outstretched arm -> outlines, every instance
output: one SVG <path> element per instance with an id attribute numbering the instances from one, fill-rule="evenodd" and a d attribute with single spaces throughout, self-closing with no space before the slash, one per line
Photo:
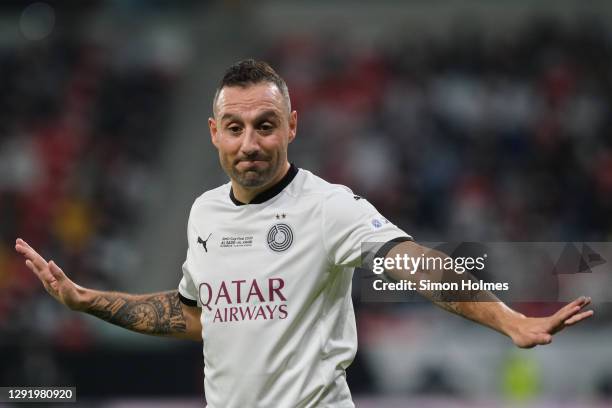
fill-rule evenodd
<path id="1" fill-rule="evenodd" d="M 593 310 L 583 310 L 592 300 L 587 297 L 581 297 L 569 303 L 550 316 L 539 318 L 527 317 L 513 310 L 498 299 L 490 292 L 486 291 L 479 294 L 480 301 L 441 301 L 434 293 L 421 291 L 420 293 L 432 300 L 435 304 L 444 309 L 491 328 L 510 337 L 516 346 L 523 348 L 529 348 L 539 345 L 549 344 L 552 340 L 552 336 L 565 328 L 573 325 L 592 316 Z M 408 241 L 397 245 L 389 252 L 388 257 L 406 254 L 410 257 L 417 258 L 425 254 L 429 257 L 440 257 L 444 258 L 448 256 L 439 251 L 424 247 L 414 242 Z M 442 277 L 441 271 L 422 270 L 413 275 L 405 271 L 390 270 L 387 274 L 398 280 L 404 279 L 411 280 L 423 278 L 440 281 Z"/>
<path id="2" fill-rule="evenodd" d="M 140 333 L 197 340 L 201 340 L 200 308 L 190 307 L 185 305 L 180 301 L 177 290 L 148 294 L 138 295 L 122 293 L 95 291 L 91 290 L 86 293 L 82 311 L 121 327 Z"/>
<path id="3" fill-rule="evenodd" d="M 58 266 L 52 261 L 48 262 L 24 241 L 18 238 L 15 246 L 16 250 L 26 258 L 26 266 L 36 274 L 49 294 L 61 303 L 73 310 L 87 313 L 116 325 L 136 332 L 153 335 L 167 336 L 201 341 L 200 309 L 196 307 L 190 307 L 180 302 L 177 290 L 141 295 L 113 292 L 98 291 L 84 288 L 72 282 Z"/>
<path id="4" fill-rule="evenodd" d="M 590 304 L 591 298 L 581 297 L 564 306 L 551 316 L 536 318 L 527 317 L 513 310 L 500 301 L 494 302 L 448 302 L 434 301 L 437 305 L 444 309 L 484 325 L 510 337 L 516 346 L 523 348 L 531 348 L 537 345 L 544 345 L 552 342 L 552 336 L 565 328 L 573 325 L 593 315 L 593 310 L 582 311 L 584 307 Z"/>

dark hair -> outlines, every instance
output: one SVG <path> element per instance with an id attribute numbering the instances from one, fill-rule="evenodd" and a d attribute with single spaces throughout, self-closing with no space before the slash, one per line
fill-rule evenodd
<path id="1" fill-rule="evenodd" d="M 220 91 L 225 87 L 246 87 L 260 83 L 267 82 L 275 84 L 285 99 L 290 112 L 291 107 L 288 89 L 285 82 L 269 64 L 263 61 L 259 61 L 252 59 L 246 59 L 235 63 L 226 70 L 216 90 L 213 101 L 213 111 L 215 108 Z"/>

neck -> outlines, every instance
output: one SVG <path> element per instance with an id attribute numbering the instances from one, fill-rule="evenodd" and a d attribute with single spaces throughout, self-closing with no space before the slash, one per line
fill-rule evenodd
<path id="1" fill-rule="evenodd" d="M 276 174 L 274 178 L 267 183 L 261 186 L 250 188 L 242 186 L 235 182 L 233 179 L 231 180 L 233 193 L 235 198 L 239 201 L 243 203 L 248 203 L 260 193 L 268 189 L 273 186 L 281 180 L 287 173 L 289 169 L 290 165 L 288 162 L 285 162 L 284 166 L 282 166 L 280 171 Z"/>

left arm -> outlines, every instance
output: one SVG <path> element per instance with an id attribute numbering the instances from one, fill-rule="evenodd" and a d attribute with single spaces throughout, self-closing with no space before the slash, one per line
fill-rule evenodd
<path id="1" fill-rule="evenodd" d="M 515 345 L 522 348 L 527 348 L 550 343 L 554 334 L 593 315 L 593 310 L 582 310 L 590 304 L 591 298 L 581 297 L 569 303 L 550 316 L 539 318 L 527 317 L 513 310 L 498 299 L 490 292 L 479 293 L 480 301 L 442 301 L 435 293 L 420 291 L 420 293 L 431 300 L 441 308 L 493 329 L 511 338 Z M 447 258 L 448 256 L 438 251 L 424 247 L 412 241 L 408 241 L 397 245 L 388 253 L 387 257 L 406 254 L 410 257 L 418 258 L 424 253 L 429 257 L 438 257 Z M 395 279 L 415 280 L 427 273 L 427 278 L 436 281 L 441 281 L 442 271 L 428 270 L 421 270 L 413 275 L 404 270 L 387 270 L 388 275 Z"/>
<path id="2" fill-rule="evenodd" d="M 444 309 L 491 328 L 511 338 L 515 345 L 522 348 L 529 348 L 539 345 L 543 345 L 551 343 L 554 334 L 572 325 L 593 315 L 593 310 L 582 311 L 590 302 L 590 298 L 581 297 L 566 305 L 551 316 L 540 318 L 528 317 L 511 309 L 501 301 L 493 302 L 450 302 L 434 301 L 437 305 Z"/>

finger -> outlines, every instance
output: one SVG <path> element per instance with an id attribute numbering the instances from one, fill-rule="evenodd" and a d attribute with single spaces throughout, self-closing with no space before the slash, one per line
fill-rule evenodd
<path id="1" fill-rule="evenodd" d="M 26 241 L 20 238 L 17 238 L 16 240 L 16 244 L 27 245 Z"/>
<path id="2" fill-rule="evenodd" d="M 29 253 L 34 254 L 40 256 L 35 250 L 24 241 L 19 239 L 15 246 L 16 249 L 21 253 Z"/>
<path id="3" fill-rule="evenodd" d="M 20 238 L 19 237 L 16 241 L 16 244 L 18 244 L 30 249 L 34 251 L 34 248 L 31 246 L 24 240 Z"/>
<path id="4" fill-rule="evenodd" d="M 36 254 L 39 255 L 32 248 L 25 244 L 21 243 L 17 243 L 15 246 L 16 251 L 22 254 L 27 256 Z"/>
<path id="5" fill-rule="evenodd" d="M 583 308 L 589 304 L 591 303 L 591 297 L 585 296 L 581 296 L 569 304 L 567 305 L 575 305 L 580 307 Z"/>
<path id="6" fill-rule="evenodd" d="M 66 275 L 64 273 L 61 268 L 58 267 L 56 263 L 52 260 L 49 263 L 49 269 L 53 277 L 59 281 L 66 279 Z"/>
<path id="7" fill-rule="evenodd" d="M 48 268 L 40 269 L 29 259 L 25 261 L 26 266 L 36 274 L 43 284 L 50 285 L 58 280 L 49 272 Z"/>
<path id="8" fill-rule="evenodd" d="M 575 324 L 592 316 L 593 316 L 594 312 L 593 310 L 589 310 L 575 315 L 568 319 L 564 321 L 565 326 L 570 326 Z"/>
<path id="9" fill-rule="evenodd" d="M 552 316 L 554 321 L 555 326 L 560 324 L 575 315 L 581 310 L 581 306 L 577 305 L 571 305 L 575 302 L 572 303 L 561 309 L 556 313 Z"/>
<path id="10" fill-rule="evenodd" d="M 535 343 L 539 345 L 546 345 L 551 343 L 552 341 L 552 335 L 548 334 L 538 334 L 535 339 Z"/>
<path id="11" fill-rule="evenodd" d="M 590 298 L 589 298 L 585 296 L 580 296 L 565 306 L 567 307 L 582 306 L 580 305 L 588 304 L 589 301 L 590 303 Z"/>
<path id="12" fill-rule="evenodd" d="M 34 250 L 30 247 L 26 245 L 20 244 L 16 244 L 15 249 L 20 253 L 33 262 L 35 266 L 39 269 L 43 269 L 47 266 L 47 262 Z"/>
<path id="13" fill-rule="evenodd" d="M 40 271 L 37 271 L 35 266 L 30 260 L 26 260 L 26 266 L 30 269 L 36 274 L 43 285 L 45 289 L 48 292 L 52 294 L 57 291 L 58 281 L 53 277 L 48 274 L 41 273 Z"/>
<path id="14" fill-rule="evenodd" d="M 28 258 L 25 262 L 26 266 L 31 270 L 37 275 L 39 275 L 39 272 L 34 265 Z"/>
<path id="15" fill-rule="evenodd" d="M 557 323 L 561 323 L 580 311 L 584 307 L 591 303 L 591 297 L 582 296 L 569 303 L 562 308 L 553 315 Z"/>
<path id="16" fill-rule="evenodd" d="M 41 271 L 37 268 L 31 260 L 27 259 L 26 259 L 25 263 L 28 268 L 37 275 L 38 278 L 42 280 L 43 278 L 41 275 Z"/>

